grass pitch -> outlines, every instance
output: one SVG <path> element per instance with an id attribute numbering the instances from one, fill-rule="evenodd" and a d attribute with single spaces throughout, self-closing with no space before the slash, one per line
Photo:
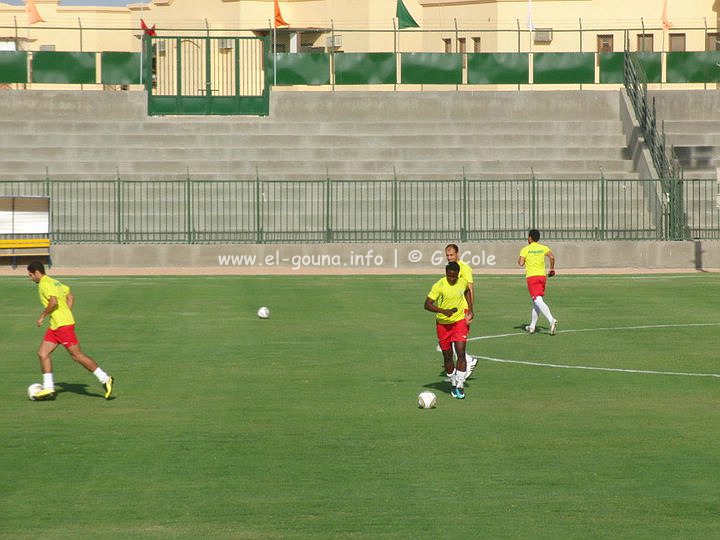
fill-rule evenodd
<path id="1" fill-rule="evenodd" d="M 99 383 L 58 349 L 53 357 L 59 395 L 55 402 L 28 402 L 25 387 L 40 380 L 35 352 L 43 333 L 33 324 L 40 310 L 35 285 L 21 278 L 0 278 L 3 320 L 0 331 L 0 538 L 480 538 L 720 538 L 720 385 L 718 275 L 641 276 L 558 276 L 550 281 L 546 299 L 560 323 L 558 336 L 522 333 L 531 309 L 522 277 L 476 276 L 477 315 L 468 351 L 484 357 L 467 386 L 465 401 L 452 400 L 441 376 L 441 355 L 436 351 L 433 316 L 421 308 L 435 276 L 61 278 L 76 293 L 77 330 L 84 350 L 116 377 L 116 400 L 103 401 Z M 426 388 L 439 394 L 436 410 L 417 410 L 415 396 Z M 272 308 L 271 319 L 261 320 L 254 315 L 260 304 Z M 634 371 L 570 369 L 577 366 Z"/>

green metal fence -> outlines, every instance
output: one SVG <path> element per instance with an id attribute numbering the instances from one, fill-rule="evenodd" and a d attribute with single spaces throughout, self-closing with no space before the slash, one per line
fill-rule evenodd
<path id="1" fill-rule="evenodd" d="M 523 239 L 530 227 L 540 227 L 547 239 L 588 240 L 665 240 L 677 238 L 676 226 L 671 220 L 671 202 L 661 180 L 560 180 L 529 178 L 516 180 L 380 181 L 342 181 L 329 179 L 313 181 L 54 181 L 34 181 L 0 182 L 0 195 L 41 195 L 50 197 L 52 238 L 55 243 L 283 243 L 471 241 Z M 684 209 L 683 238 L 720 238 L 720 217 L 718 184 L 711 180 L 686 180 L 679 183 Z"/>

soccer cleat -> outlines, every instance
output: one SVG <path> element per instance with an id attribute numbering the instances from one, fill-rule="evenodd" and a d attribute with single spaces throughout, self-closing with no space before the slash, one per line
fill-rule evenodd
<path id="1" fill-rule="evenodd" d="M 103 382 L 103 387 L 105 392 L 103 397 L 107 400 L 111 397 L 113 388 L 114 381 L 114 377 L 109 377 L 109 378 L 104 384 Z"/>
<path id="2" fill-rule="evenodd" d="M 41 401 L 54 400 L 56 397 L 56 392 L 54 388 L 44 388 L 35 394 L 34 393 L 33 399 L 37 401 Z"/>
<path id="3" fill-rule="evenodd" d="M 555 335 L 557 331 L 558 320 L 556 319 L 555 318 L 552 324 L 551 323 L 550 331 L 550 335 Z"/>
<path id="4" fill-rule="evenodd" d="M 469 355 L 466 356 L 467 361 L 466 374 L 466 380 L 469 379 L 473 372 L 478 362 L 478 359 Z"/>
<path id="5" fill-rule="evenodd" d="M 536 332 L 536 331 L 535 327 L 531 327 L 530 325 L 526 325 L 524 328 L 526 332 L 530 333 L 532 334 Z"/>
<path id="6" fill-rule="evenodd" d="M 461 388 L 457 388 L 456 386 L 451 392 L 452 397 L 456 398 L 457 399 L 464 399 L 465 397 L 464 390 Z"/>

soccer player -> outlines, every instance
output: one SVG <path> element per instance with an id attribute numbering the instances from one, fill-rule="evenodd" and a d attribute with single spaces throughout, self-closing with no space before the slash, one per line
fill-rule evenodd
<path id="1" fill-rule="evenodd" d="M 469 329 L 468 319 L 472 320 L 473 310 L 472 299 L 470 295 L 468 283 L 465 279 L 459 277 L 460 267 L 457 262 L 451 262 L 446 265 L 445 276 L 436 282 L 432 287 L 426 298 L 424 305 L 425 309 L 436 314 L 436 328 L 438 339 L 444 362 L 445 370 L 453 387 L 451 392 L 452 396 L 458 399 L 465 399 L 464 386 L 467 365 L 465 354 L 467 337 Z M 454 361 L 453 350 L 457 357 L 457 365 Z"/>
<path id="2" fill-rule="evenodd" d="M 470 296 L 470 305 L 474 305 L 474 283 L 471 266 L 460 259 L 459 252 L 459 247 L 455 244 L 448 244 L 445 249 L 445 253 L 448 263 L 453 262 L 457 262 L 460 267 L 460 271 L 459 278 L 467 280 Z M 476 366 L 478 359 L 466 353 L 467 368 L 466 375 L 466 379 L 469 379 Z M 467 321 L 469 325 L 472 321 L 473 316 L 469 316 Z"/>
<path id="3" fill-rule="evenodd" d="M 558 321 L 553 316 L 544 299 L 546 283 L 546 272 L 545 260 L 546 256 L 551 264 L 547 277 L 555 276 L 555 257 L 549 247 L 539 243 L 540 233 L 537 229 L 531 229 L 528 236 L 528 245 L 521 249 L 517 265 L 525 267 L 527 285 L 533 304 L 530 323 L 525 329 L 530 333 L 535 333 L 538 319 L 540 312 L 545 316 L 550 324 L 550 335 L 556 335 Z"/>
<path id="4" fill-rule="evenodd" d="M 112 394 L 114 379 L 101 369 L 96 362 L 81 350 L 74 328 L 75 321 L 71 310 L 74 303 L 74 297 L 67 286 L 47 275 L 43 263 L 34 260 L 27 267 L 28 276 L 33 282 L 37 283 L 40 301 L 44 308 L 36 322 L 38 327 L 42 325 L 46 317 L 50 316 L 50 323 L 38 350 L 38 355 L 43 376 L 43 389 L 35 396 L 35 400 L 53 400 L 56 396 L 52 368 L 51 354 L 60 344 L 64 346 L 73 360 L 81 365 L 93 374 L 103 386 L 105 400 L 109 399 Z"/>

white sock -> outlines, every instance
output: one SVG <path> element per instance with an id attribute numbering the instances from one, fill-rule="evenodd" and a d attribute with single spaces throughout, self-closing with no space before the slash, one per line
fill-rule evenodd
<path id="1" fill-rule="evenodd" d="M 95 375 L 98 380 L 103 384 L 107 382 L 109 380 L 109 376 L 99 367 L 98 366 L 94 372 L 93 370 L 93 375 Z"/>
<path id="2" fill-rule="evenodd" d="M 539 311 L 537 307 L 533 304 L 533 308 L 531 312 L 531 320 L 530 325 L 529 325 L 531 329 L 535 329 L 538 319 L 538 315 Z"/>
<path id="3" fill-rule="evenodd" d="M 54 380 L 52 372 L 48 373 L 44 373 L 43 376 L 43 388 L 46 389 L 54 389 Z"/>
<path id="4" fill-rule="evenodd" d="M 464 371 L 457 371 L 456 369 L 456 387 L 461 389 L 464 387 L 464 383 L 466 378 L 466 372 Z"/>
<path id="5" fill-rule="evenodd" d="M 456 376 L 457 372 L 454 368 L 453 371 L 450 373 L 446 373 L 447 377 L 449 378 L 450 382 L 453 387 L 456 386 Z"/>
<path id="6" fill-rule="evenodd" d="M 549 308 L 545 302 L 542 296 L 537 296 L 534 301 L 535 305 L 551 324 L 555 321 L 551 313 Z"/>

